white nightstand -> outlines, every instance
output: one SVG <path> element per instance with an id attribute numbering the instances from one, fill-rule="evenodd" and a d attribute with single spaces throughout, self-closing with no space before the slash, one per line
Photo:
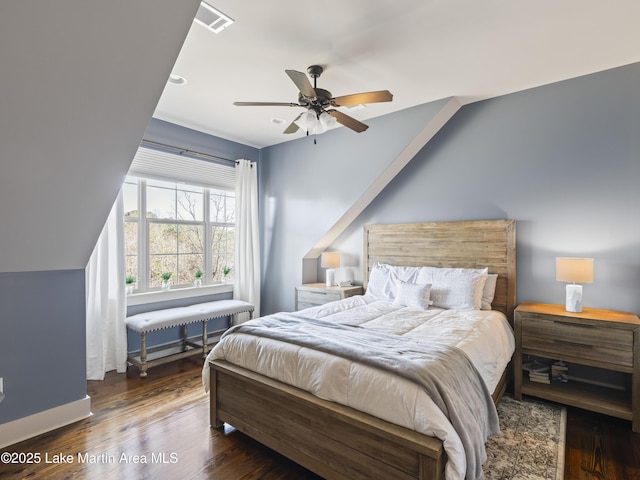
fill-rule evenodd
<path id="1" fill-rule="evenodd" d="M 357 295 L 361 295 L 363 291 L 362 286 L 356 286 L 342 287 L 336 286 L 328 287 L 323 283 L 310 283 L 297 286 L 295 290 L 295 310 L 300 310 L 306 308 L 315 306 Z"/>

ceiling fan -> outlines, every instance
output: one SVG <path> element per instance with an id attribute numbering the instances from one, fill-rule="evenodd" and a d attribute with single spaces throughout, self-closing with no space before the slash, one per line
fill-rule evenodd
<path id="1" fill-rule="evenodd" d="M 322 133 L 336 121 L 341 124 L 359 133 L 365 131 L 369 126 L 335 109 L 335 107 L 346 107 L 369 103 L 386 102 L 392 101 L 393 95 L 387 90 L 368 92 L 335 97 L 329 91 L 316 87 L 317 79 L 323 72 L 323 66 L 313 65 L 307 68 L 307 72 L 314 81 L 313 87 L 306 74 L 293 70 L 285 70 L 286 74 L 290 77 L 299 90 L 298 102 L 233 102 L 237 106 L 279 106 L 302 107 L 308 110 L 296 117 L 283 133 L 288 134 L 294 133 L 301 127 L 307 130 L 307 133 Z"/>

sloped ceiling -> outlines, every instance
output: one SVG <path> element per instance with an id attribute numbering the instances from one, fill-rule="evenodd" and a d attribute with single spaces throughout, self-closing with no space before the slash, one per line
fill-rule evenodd
<path id="1" fill-rule="evenodd" d="M 109 1 L 65 0 L 45 1 L 1 0 L 0 12 L 0 272 L 34 271 L 84 268 L 120 186 L 158 101 L 190 26 L 199 0 Z"/>
<path id="2" fill-rule="evenodd" d="M 486 0 L 334 0 L 314 1 L 294 0 L 264 1 L 206 0 L 236 21 L 220 34 L 213 34 L 197 24 L 193 25 L 175 67 L 175 72 L 188 78 L 184 86 L 168 85 L 155 113 L 158 118 L 255 147 L 262 147 L 303 137 L 303 131 L 288 136 L 282 133 L 288 123 L 303 111 L 298 107 L 235 107 L 233 101 L 260 101 L 293 102 L 297 101 L 297 89 L 283 70 L 292 69 L 304 72 L 309 65 L 320 64 L 326 68 L 317 84 L 337 96 L 386 88 L 394 94 L 393 102 L 368 105 L 366 109 L 355 112 L 343 111 L 363 120 L 413 106 L 454 96 L 466 103 L 519 91 L 640 61 L 640 0 L 546 0 L 524 1 Z M 271 118 L 280 118 L 287 123 L 278 125 L 271 123 Z M 359 135 L 376 135 L 370 130 Z"/>

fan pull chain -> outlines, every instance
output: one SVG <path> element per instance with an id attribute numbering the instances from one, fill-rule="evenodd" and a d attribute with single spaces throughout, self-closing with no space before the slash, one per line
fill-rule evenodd
<path id="1" fill-rule="evenodd" d="M 315 146 L 317 143 L 316 139 L 317 135 L 315 134 L 314 133 L 314 138 L 313 142 Z M 309 132 L 307 129 L 306 136 L 309 136 Z"/>

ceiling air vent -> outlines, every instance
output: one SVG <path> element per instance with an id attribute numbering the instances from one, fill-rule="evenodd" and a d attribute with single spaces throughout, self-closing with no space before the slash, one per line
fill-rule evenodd
<path id="1" fill-rule="evenodd" d="M 205 2 L 201 2 L 195 17 L 194 21 L 203 26 L 211 30 L 217 34 L 235 21 Z"/>

